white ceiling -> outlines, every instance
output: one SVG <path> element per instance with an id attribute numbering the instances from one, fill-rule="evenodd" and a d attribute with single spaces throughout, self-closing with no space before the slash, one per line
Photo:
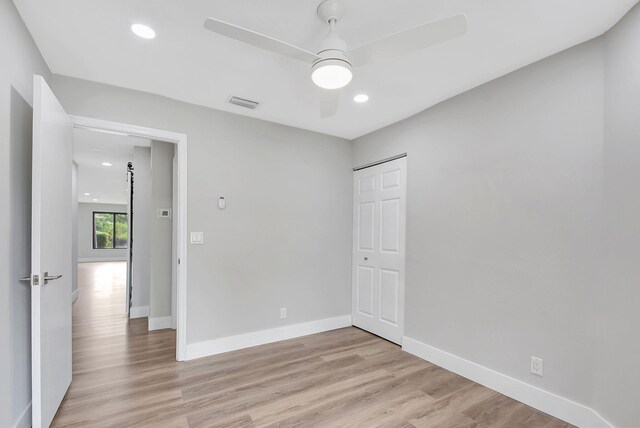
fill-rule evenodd
<path id="1" fill-rule="evenodd" d="M 78 202 L 113 204 L 127 204 L 127 163 L 133 160 L 134 146 L 150 147 L 152 141 L 145 139 L 104 133 L 82 129 L 74 129 L 73 158 L 78 165 Z M 112 167 L 102 166 L 103 162 L 111 163 Z M 87 192 L 91 195 L 83 195 Z"/>
<path id="2" fill-rule="evenodd" d="M 470 29 L 466 36 L 404 57 L 397 61 L 371 65 L 356 69 L 354 80 L 343 92 L 338 115 L 328 119 L 319 118 L 316 89 L 309 79 L 309 68 L 304 64 L 211 33 L 203 29 L 204 19 L 211 16 L 273 36 L 314 52 L 326 31 L 325 26 L 314 14 L 319 0 L 113 0 L 97 2 L 82 0 L 13 0 L 53 72 L 61 74 L 159 94 L 179 100 L 347 138 L 354 138 L 405 118 L 439 102 L 538 60 L 602 34 L 617 22 L 639 0 L 343 0 L 348 11 L 337 29 L 351 48 L 419 24 L 459 14 L 467 14 Z M 153 40 L 138 39 L 128 28 L 136 22 L 149 24 L 159 35 Z M 263 103 L 255 112 L 226 104 L 231 95 L 257 100 Z M 359 92 L 367 92 L 372 99 L 365 105 L 356 104 L 350 99 Z"/>

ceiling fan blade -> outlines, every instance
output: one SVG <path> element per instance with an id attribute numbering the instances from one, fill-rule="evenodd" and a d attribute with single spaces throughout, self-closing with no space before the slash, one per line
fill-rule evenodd
<path id="1" fill-rule="evenodd" d="M 321 118 L 328 118 L 334 116 L 337 112 L 339 104 L 340 96 L 340 90 L 333 90 L 319 89 L 319 94 L 320 114 Z"/>
<path id="2" fill-rule="evenodd" d="M 413 28 L 396 33 L 363 46 L 357 48 L 347 54 L 353 66 L 357 66 L 380 61 L 403 55 L 412 52 L 462 36 L 467 32 L 467 21 L 466 16 L 461 15 L 421 25 Z"/>
<path id="3" fill-rule="evenodd" d="M 273 52 L 298 60 L 311 64 L 318 58 L 315 54 L 290 44 L 245 28 L 219 20 L 212 18 L 208 18 L 204 24 L 204 28 L 214 32 L 239 41 L 252 45 L 265 50 Z"/>

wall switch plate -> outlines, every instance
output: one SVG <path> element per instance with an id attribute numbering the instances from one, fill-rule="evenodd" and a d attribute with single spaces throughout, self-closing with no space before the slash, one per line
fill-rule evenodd
<path id="1" fill-rule="evenodd" d="M 539 376 L 543 376 L 543 359 L 541 358 L 532 356 L 531 359 L 531 365 L 530 372 L 534 374 Z"/>
<path id="2" fill-rule="evenodd" d="M 285 319 L 287 316 L 287 311 L 286 307 L 284 308 L 280 308 L 280 317 L 281 319 Z"/>
<path id="3" fill-rule="evenodd" d="M 191 232 L 190 235 L 190 243 L 196 245 L 201 245 L 204 243 L 203 232 Z"/>

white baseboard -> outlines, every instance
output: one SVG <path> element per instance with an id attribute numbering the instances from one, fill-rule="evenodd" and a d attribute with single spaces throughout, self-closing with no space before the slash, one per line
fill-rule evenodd
<path id="1" fill-rule="evenodd" d="M 612 425 L 591 408 L 506 375 L 442 350 L 408 337 L 403 337 L 403 350 L 498 392 L 548 414 L 582 428 L 599 428 L 603 427 L 614 428 Z"/>
<path id="2" fill-rule="evenodd" d="M 127 261 L 127 257 L 96 257 L 92 258 L 80 258 L 78 259 L 78 263 L 102 262 L 123 262 Z"/>
<path id="3" fill-rule="evenodd" d="M 129 317 L 130 319 L 148 317 L 149 313 L 149 306 L 144 306 L 140 307 L 132 307 L 130 308 Z"/>
<path id="4" fill-rule="evenodd" d="M 151 331 L 163 329 L 167 329 L 172 328 L 172 316 L 166 316 L 164 317 L 149 317 L 148 322 L 148 330 Z"/>
<path id="5" fill-rule="evenodd" d="M 72 303 L 76 301 L 78 299 L 79 295 L 79 289 L 77 289 L 72 292 Z"/>
<path id="6" fill-rule="evenodd" d="M 194 359 L 218 354 L 260 345 L 294 338 L 350 326 L 353 324 L 350 315 L 336 317 L 324 319 L 259 331 L 202 342 L 187 344 L 186 356 L 186 360 Z"/>
<path id="7" fill-rule="evenodd" d="M 30 428 L 32 424 L 32 405 L 30 401 L 26 407 L 13 425 L 13 428 Z"/>

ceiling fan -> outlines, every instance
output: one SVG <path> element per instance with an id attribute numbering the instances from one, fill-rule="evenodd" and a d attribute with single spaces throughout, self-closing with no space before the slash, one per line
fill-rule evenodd
<path id="1" fill-rule="evenodd" d="M 372 63 L 390 59 L 462 36 L 467 32 L 467 21 L 464 14 L 420 25 L 391 35 L 348 51 L 347 45 L 336 32 L 336 25 L 344 14 L 345 8 L 341 0 L 323 0 L 317 8 L 317 15 L 329 25 L 329 32 L 322 42 L 316 54 L 288 43 L 227 22 L 212 18 L 208 18 L 203 25 L 206 29 L 236 40 L 307 63 L 311 66 L 311 80 L 322 89 L 320 96 L 320 111 L 323 118 L 333 116 L 337 110 L 339 99 L 339 89 L 348 85 L 353 77 L 353 68 Z"/>

